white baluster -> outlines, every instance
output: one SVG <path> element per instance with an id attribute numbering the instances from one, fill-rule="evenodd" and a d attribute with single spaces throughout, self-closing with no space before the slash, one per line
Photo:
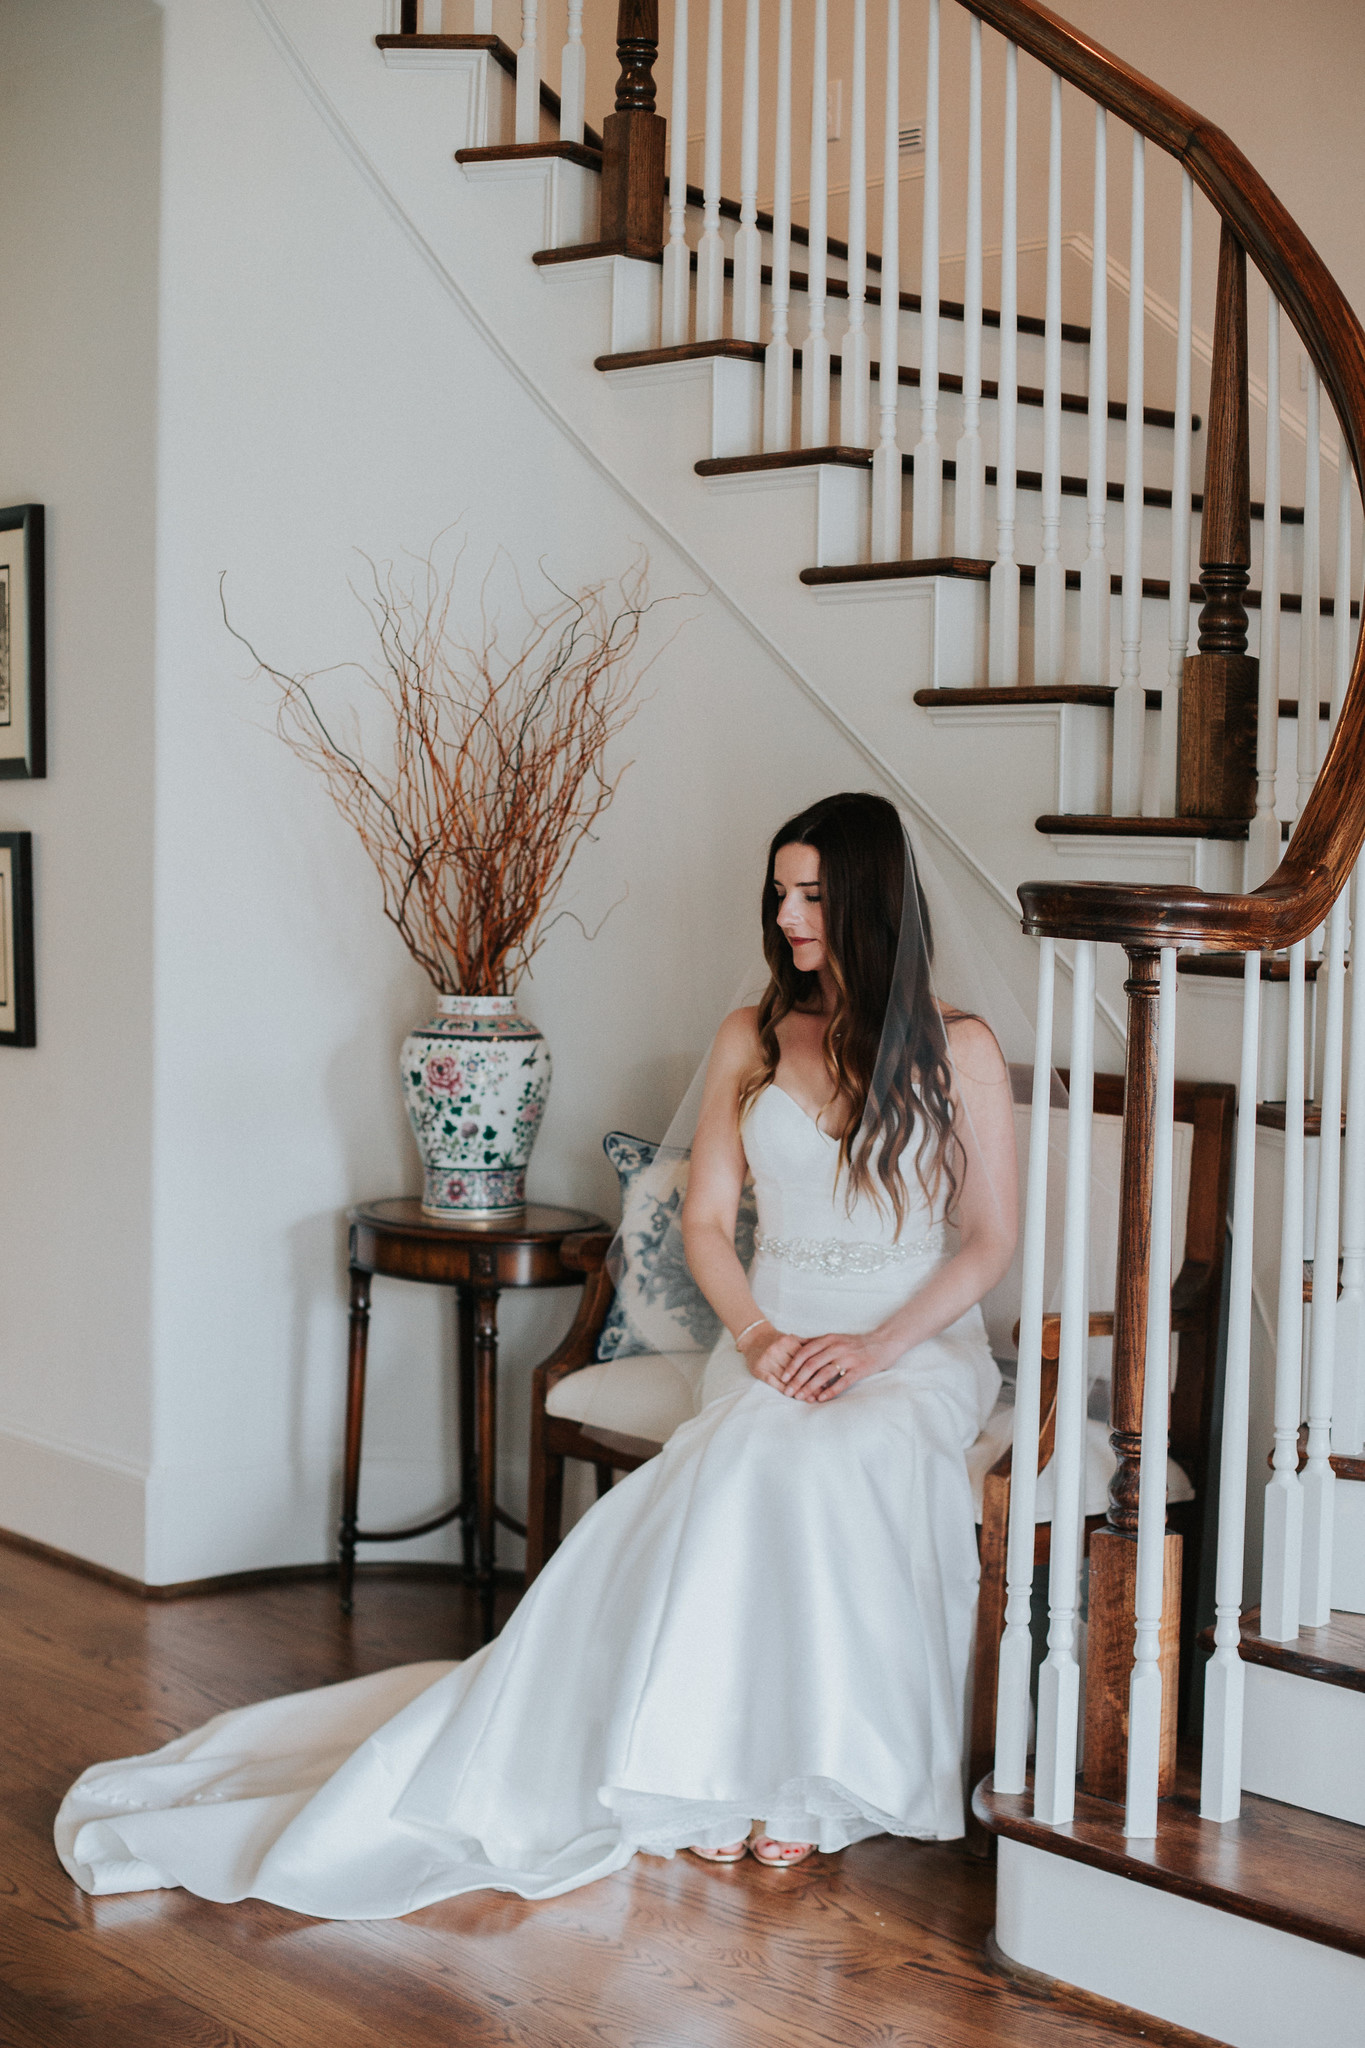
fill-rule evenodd
<path id="1" fill-rule="evenodd" d="M 1341 1241 L 1341 1293 L 1337 1305 L 1336 1354 L 1336 1397 L 1333 1405 L 1332 1450 L 1347 1455 L 1358 1455 L 1365 1447 L 1365 975 L 1358 970 L 1356 948 L 1361 937 L 1362 880 L 1358 870 L 1355 879 L 1355 918 L 1350 977 L 1351 1005 Z"/>
<path id="2" fill-rule="evenodd" d="M 827 187 L 828 169 L 828 67 L 827 0 L 814 0 L 810 142 L 808 330 L 802 349 L 801 445 L 806 448 L 827 446 L 830 438 L 830 349 L 826 320 L 826 294 L 828 251 Z"/>
<path id="3" fill-rule="evenodd" d="M 1084 685 L 1107 686 L 1110 680 L 1110 634 L 1111 584 L 1106 544 L 1108 431 L 1107 244 L 1107 115 L 1103 106 L 1095 109 L 1092 279 L 1088 395 L 1087 557 L 1081 569 L 1079 677 Z"/>
<path id="4" fill-rule="evenodd" d="M 914 454 L 912 552 L 915 560 L 933 559 L 941 554 L 942 530 L 943 458 L 937 430 L 939 393 L 940 219 L 939 102 L 940 43 L 940 0 L 929 0 L 924 148 L 925 157 L 921 259 L 920 431 Z"/>
<path id="5" fill-rule="evenodd" d="M 1124 497 L 1124 541 L 1121 616 L 1121 673 L 1115 696 L 1113 738 L 1113 813 L 1126 816 L 1140 814 L 1144 741 L 1145 695 L 1141 681 L 1143 490 L 1143 416 L 1145 292 L 1145 237 L 1144 222 L 1145 138 L 1134 133 L 1133 143 Z"/>
<path id="6" fill-rule="evenodd" d="M 792 0 L 780 0 L 779 12 L 774 183 L 774 222 L 772 245 L 771 334 L 765 353 L 764 394 L 764 450 L 779 453 L 791 447 L 793 376 L 793 349 L 789 330 L 790 301 L 792 160 Z"/>
<path id="7" fill-rule="evenodd" d="M 997 546 L 990 579 L 988 680 L 992 686 L 1013 687 L 1019 682 L 1020 573 L 1016 557 L 1017 387 L 1017 46 L 1007 41 L 1003 133 L 1002 234 L 997 446 Z"/>
<path id="8" fill-rule="evenodd" d="M 1298 1474 L 1298 1433 L 1301 1409 L 1302 1314 L 1304 1216 L 1305 942 L 1299 941 L 1289 949 L 1288 1016 L 1284 1157 L 1274 1393 L 1274 1442 L 1271 1477 L 1265 1493 L 1260 1633 L 1269 1640 L 1290 1641 L 1299 1631 L 1303 1520 L 1303 1496 Z"/>
<path id="9" fill-rule="evenodd" d="M 898 440 L 900 245 L 899 198 L 899 0 L 887 0 L 883 174 L 882 266 L 880 275 L 879 392 L 879 442 L 874 454 L 872 496 L 872 559 L 884 562 L 901 558 L 902 470 Z"/>
<path id="10" fill-rule="evenodd" d="M 722 338 L 724 330 L 724 272 L 725 250 L 720 227 L 722 140 L 723 48 L 723 0 L 709 0 L 703 186 L 703 230 L 698 249 L 696 320 L 696 337 L 699 342 Z"/>
<path id="11" fill-rule="evenodd" d="M 1349 449 L 1344 431 L 1338 424 L 1338 475 L 1337 548 L 1334 588 L 1334 651 L 1331 702 L 1333 731 L 1349 680 L 1354 644 L 1351 614 L 1351 530 L 1353 473 Z"/>
<path id="12" fill-rule="evenodd" d="M 423 0 L 420 10 L 421 24 L 420 33 L 434 35 L 442 33 L 442 21 L 443 9 L 442 0 Z"/>
<path id="13" fill-rule="evenodd" d="M 1163 1600 L 1169 1415 L 1173 1176 L 1173 1149 L 1177 966 L 1176 948 L 1164 947 L 1160 952 L 1154 1115 L 1154 1142 L 1135 1595 L 1135 1656 L 1130 1677 L 1125 1836 L 1152 1839 L 1157 1833 L 1157 1795 L 1160 1766 L 1163 1687 L 1159 1658 Z"/>
<path id="14" fill-rule="evenodd" d="M 1082 940 L 1075 946 L 1060 1346 L 1053 1469 L 1055 1485 L 1050 1558 L 1048 1654 L 1039 1673 L 1034 1818 L 1056 1826 L 1070 1821 L 1074 1813 L 1079 1697 L 1076 1631 L 1082 1502 L 1081 1484 L 1087 1359 L 1090 1168 L 1093 1115 L 1093 1059 L 1096 944 Z"/>
<path id="15" fill-rule="evenodd" d="M 742 99 L 740 224 L 734 239 L 732 334 L 742 340 L 759 341 L 761 329 L 761 238 L 756 224 L 759 146 L 759 0 L 746 0 L 745 44 Z"/>
<path id="16" fill-rule="evenodd" d="M 848 220 L 848 320 L 842 347 L 840 438 L 845 445 L 864 448 L 870 445 L 870 339 L 866 322 L 867 230 L 866 87 L 866 0 L 854 0 L 850 140 L 850 186 Z"/>
<path id="17" fill-rule="evenodd" d="M 1191 387 L 1193 180 L 1187 171 L 1182 176 L 1181 227 L 1173 463 L 1168 661 L 1160 715 L 1157 815 L 1173 816 L 1177 812 L 1180 708 L 1190 623 L 1191 489 Z"/>
<path id="18" fill-rule="evenodd" d="M 583 142 L 586 101 L 586 54 L 582 38 L 583 0 L 568 0 L 567 40 L 561 57 L 561 90 L 560 140 L 578 143 Z"/>
<path id="19" fill-rule="evenodd" d="M 1022 1260 L 1022 1281 L 1006 1577 L 1005 1625 L 999 1652 L 994 1783 L 998 1792 L 1023 1793 L 1026 1781 L 1031 1660 L 1031 1601 L 1036 1535 L 1035 1525 L 1045 1271 L 1055 960 L 1055 940 L 1046 937 L 1040 944 L 1036 1031 Z"/>
<path id="20" fill-rule="evenodd" d="M 541 66 L 539 45 L 538 0 L 521 0 L 521 45 L 517 53 L 515 89 L 515 139 L 518 144 L 536 143 L 539 139 Z"/>
<path id="21" fill-rule="evenodd" d="M 1307 1413 L 1308 1427 L 1307 1462 L 1301 1481 L 1304 1503 L 1301 1627 L 1319 1627 L 1330 1619 L 1333 1534 L 1336 1477 L 1330 1462 L 1338 1283 L 1344 976 L 1348 891 L 1344 888 L 1329 914 L 1325 962 L 1327 980 L 1314 1256 Z"/>
<path id="22" fill-rule="evenodd" d="M 1042 686 L 1061 684 L 1065 674 L 1065 571 L 1060 557 L 1061 493 L 1061 79 L 1056 73 L 1051 74 L 1045 316 L 1042 493 L 1041 498 L 1042 557 L 1036 571 L 1034 663 L 1035 682 Z"/>
<path id="23" fill-rule="evenodd" d="M 690 254 L 686 240 L 687 135 L 689 83 L 688 0 L 674 0 L 669 146 L 669 237 L 663 257 L 661 328 L 661 345 L 668 348 L 687 344 L 689 337 L 690 284 Z"/>
<path id="24" fill-rule="evenodd" d="M 964 293 L 963 427 L 955 451 L 955 552 L 963 558 L 980 559 L 984 543 L 985 461 L 980 429 L 982 312 L 982 111 L 981 22 L 973 15 L 970 24 L 967 203 Z"/>
<path id="25" fill-rule="evenodd" d="M 1250 825 L 1244 876 L 1247 891 L 1258 888 L 1277 867 L 1281 854 L 1280 825 L 1275 811 L 1279 712 L 1281 492 L 1280 373 L 1280 307 L 1273 293 L 1268 301 L 1266 438 L 1262 592 L 1259 645 L 1256 814 Z"/>
<path id="26" fill-rule="evenodd" d="M 1308 363 L 1302 589 L 1299 646 L 1297 761 L 1298 777 L 1297 812 L 1301 814 L 1317 774 L 1319 751 L 1320 674 L 1321 524 L 1321 388 L 1317 367 Z"/>
<path id="27" fill-rule="evenodd" d="M 1221 1822 L 1236 1819 L 1240 1811 L 1244 1674 L 1240 1645 L 1248 1448 L 1256 1147 L 1256 1115 L 1261 989 L 1261 955 L 1252 952 L 1245 957 L 1243 1017 L 1234 1178 L 1227 1349 L 1221 1443 L 1216 1568 L 1214 1654 L 1206 1666 L 1200 1816 Z"/>

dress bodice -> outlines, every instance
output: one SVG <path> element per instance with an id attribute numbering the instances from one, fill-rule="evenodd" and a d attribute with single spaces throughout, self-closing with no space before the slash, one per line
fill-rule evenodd
<path id="1" fill-rule="evenodd" d="M 786 1328 L 798 1329 L 809 1319 L 815 1329 L 828 1327 L 835 1297 L 856 1297 L 842 1312 L 856 1314 L 868 1328 L 909 1295 L 949 1250 L 950 1231 L 943 1219 L 944 1195 L 930 1205 L 912 1172 L 906 1175 L 907 1212 L 899 1233 L 889 1201 L 878 1202 L 869 1192 L 847 1200 L 846 1177 L 840 1174 L 839 1144 L 783 1089 L 772 1083 L 756 1098 L 742 1125 L 742 1138 L 755 1188 L 758 1216 L 755 1262 L 751 1275 L 757 1301 Z"/>
<path id="2" fill-rule="evenodd" d="M 898 1234 L 889 1201 L 878 1202 L 870 1193 L 860 1193 L 849 1203 L 844 1179 L 839 1172 L 839 1144 L 780 1086 L 773 1082 L 756 1098 L 743 1123 L 742 1138 L 755 1189 L 762 1238 L 884 1248 L 900 1258 L 941 1251 L 947 1243 L 943 1215 L 945 1192 L 930 1205 L 911 1166 L 905 1177 L 908 1211 Z M 903 1164 L 909 1164 L 914 1150 L 910 1147 Z"/>

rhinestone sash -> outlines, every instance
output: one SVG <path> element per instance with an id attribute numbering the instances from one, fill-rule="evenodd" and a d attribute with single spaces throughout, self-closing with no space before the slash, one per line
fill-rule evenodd
<path id="1" fill-rule="evenodd" d="M 755 1237 L 755 1254 L 763 1255 L 800 1270 L 835 1277 L 850 1275 L 870 1275 L 947 1248 L 947 1225 L 940 1223 L 918 1242 L 889 1244 L 828 1239 L 785 1239 L 762 1235 Z"/>

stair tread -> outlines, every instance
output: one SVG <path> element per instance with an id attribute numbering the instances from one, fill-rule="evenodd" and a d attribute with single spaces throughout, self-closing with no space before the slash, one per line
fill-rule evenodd
<path id="1" fill-rule="evenodd" d="M 765 353 L 765 344 L 727 337 L 661 348 L 601 354 L 594 359 L 594 368 L 605 372 L 711 359 L 725 359 L 762 363 Z"/>
<path id="2" fill-rule="evenodd" d="M 973 1813 L 991 1832 L 1352 1954 L 1365 1956 L 1365 1889 L 1359 1882 L 1365 1831 L 1351 1823 L 1244 1792 L 1239 1819 L 1223 1823 L 1200 1819 L 1197 1765 L 1185 1758 L 1178 1773 L 1176 1795 L 1159 1806 L 1159 1831 L 1154 1841 L 1131 1841 L 1124 1837 L 1124 1807 L 1077 1790 L 1074 1821 L 1057 1827 L 1032 1819 L 1032 1788 L 1020 1795 L 996 1794 L 989 1776 L 975 1790 Z"/>
<path id="3" fill-rule="evenodd" d="M 495 145 L 462 148 L 454 152 L 455 161 L 463 165 L 478 163 L 549 160 L 569 160 L 590 168 L 600 168 L 601 152 L 588 145 L 562 141 L 529 144 Z"/>
<path id="4" fill-rule="evenodd" d="M 594 359 L 594 367 L 605 372 L 714 355 L 749 361 L 764 361 L 767 343 L 727 339 L 603 355 Z M 515 149 L 491 149 L 456 152 L 459 161 L 492 161 L 558 154 L 572 145 L 525 146 Z M 587 259 L 602 254 L 605 245 L 596 242 L 562 250 L 536 252 L 532 260 L 540 265 Z M 1174 414 L 1166 408 L 1145 406 L 1144 424 L 1161 428 L 1174 428 Z M 1062 411 L 1088 415 L 1089 403 L 1086 394 L 1062 392 Z M 1016 392 L 1019 404 L 1040 409 L 1044 403 L 1043 388 L 1019 385 Z M 1062 495 L 1085 497 L 1088 487 L 1085 478 L 1067 475 L 1061 480 Z M 1170 506 L 1171 491 L 1149 486 L 1144 489 L 1144 503 L 1157 508 Z M 1016 471 L 1018 489 L 1042 490 L 1041 472 Z M 919 367 L 902 365 L 898 382 L 908 388 L 919 388 Z M 960 393 L 963 379 L 953 373 L 940 373 L 940 389 Z M 1109 401 L 1108 418 L 1126 422 L 1127 408 L 1123 401 Z M 1109 502 L 1123 503 L 1123 484 L 1117 480 L 1106 485 Z M 998 381 L 985 378 L 981 396 L 988 401 L 998 400 Z M 830 363 L 831 376 L 842 375 L 842 357 L 834 355 Z M 1203 495 L 1192 494 L 1192 511 L 1202 511 Z M 804 355 L 799 347 L 793 351 L 794 366 L 800 369 Z M 997 477 L 994 466 L 987 466 L 986 481 L 991 486 Z M 1296 509 L 1301 522 L 1301 508 L 1288 508 L 1289 524 Z M 1196 431 L 1202 424 L 1199 415 L 1191 416 Z M 872 377 L 879 377 L 879 364 L 872 364 Z M 1253 517 L 1261 516 L 1263 508 L 1253 506 Z"/>
<path id="5" fill-rule="evenodd" d="M 1317 1628 L 1303 1628 L 1291 1641 L 1277 1642 L 1263 1638 L 1259 1631 L 1259 1609 L 1250 1609 L 1242 1615 L 1240 1653 L 1243 1660 L 1365 1693 L 1365 1616 L 1334 1609 L 1328 1622 Z M 1212 1648 L 1212 1632 L 1206 1630 L 1199 1641 Z"/>
<path id="6" fill-rule="evenodd" d="M 983 562 L 966 571 L 932 570 L 924 564 L 909 559 L 893 562 L 812 567 L 799 571 L 799 580 L 809 585 L 819 585 L 920 576 L 929 573 L 966 573 L 986 581 L 991 565 Z M 1162 600 L 1170 598 L 1169 579 L 1143 577 L 1142 596 Z M 1302 611 L 1299 593 L 1281 592 L 1280 611 L 1298 614 Z M 1260 610 L 1262 594 L 1258 589 L 1243 592 L 1243 604 L 1248 612 Z M 1034 586 L 1036 564 L 1020 564 L 1020 579 L 1023 587 Z M 1064 582 L 1068 590 L 1080 590 L 1080 570 L 1067 569 Z M 1335 608 L 1332 598 L 1320 599 L 1320 616 L 1333 617 Z M 1203 605 L 1203 591 L 1198 584 L 1190 585 L 1191 604 Z M 1116 572 L 1110 577 L 1111 595 L 1122 594 L 1122 576 Z M 913 456 L 902 457 L 902 468 L 913 474 Z M 1351 617 L 1359 617 L 1359 601 L 1352 600 Z M 945 464 L 945 475 L 949 474 L 949 465 Z"/>
<path id="7" fill-rule="evenodd" d="M 1245 819 L 1178 817 L 1127 817 L 1104 814 L 1044 814 L 1036 819 L 1036 829 L 1044 834 L 1090 836 L 1127 836 L 1153 838 L 1175 837 L 1234 841 L 1247 839 L 1248 823 Z"/>
<path id="8" fill-rule="evenodd" d="M 1087 685 L 1058 685 L 1054 686 L 995 686 L 917 689 L 913 694 L 914 704 L 927 708 L 967 707 L 979 705 L 988 708 L 1011 704 L 1028 705 L 1057 704 L 1113 708 L 1114 687 Z M 1159 704 L 1159 693 L 1151 693 Z"/>
<path id="9" fill-rule="evenodd" d="M 1205 953 L 1183 952 L 1178 956 L 1178 971 L 1183 974 L 1241 982 L 1243 978 L 1243 955 L 1239 953 Z M 1260 976 L 1262 982 L 1286 983 L 1289 978 L 1288 956 L 1281 954 L 1262 954 Z M 1316 980 L 1320 963 L 1316 960 L 1306 960 L 1305 975 L 1308 980 Z"/>
<path id="10" fill-rule="evenodd" d="M 1257 1123 L 1259 1127 L 1284 1131 L 1286 1124 L 1286 1109 L 1283 1101 L 1265 1101 L 1257 1105 Z M 1321 1109 L 1319 1104 L 1306 1103 L 1304 1109 L 1304 1126 L 1306 1134 L 1312 1136 L 1321 1135 Z M 1318 962 L 1305 964 L 1313 966 L 1315 979 Z M 1342 1128 L 1345 1129 L 1345 1111 L 1342 1115 Z"/>
<path id="11" fill-rule="evenodd" d="M 830 464 L 867 469 L 871 469 L 873 456 L 870 449 L 829 444 L 814 448 L 772 452 L 750 456 L 701 459 L 694 464 L 695 473 L 707 477 L 758 473 Z"/>

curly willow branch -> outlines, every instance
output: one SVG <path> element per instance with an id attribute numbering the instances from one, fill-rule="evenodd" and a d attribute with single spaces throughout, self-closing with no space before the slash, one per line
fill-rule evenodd
<path id="1" fill-rule="evenodd" d="M 634 713 L 647 667 L 633 664 L 648 599 L 644 557 L 619 582 L 619 607 L 609 613 L 605 582 L 570 595 L 531 619 L 518 652 L 505 657 L 485 604 L 481 646 L 462 647 L 448 625 L 459 559 L 444 578 L 429 558 L 420 564 L 415 590 L 370 563 L 372 595 L 359 598 L 377 632 L 379 663 L 356 670 L 385 707 L 392 734 L 392 760 L 382 766 L 366 756 L 353 706 L 347 740 L 319 706 L 319 672 L 288 676 L 252 656 L 278 689 L 277 731 L 296 755 L 319 772 L 341 815 L 353 826 L 380 876 L 383 906 L 413 957 L 442 993 L 510 993 L 556 921 L 547 916 L 575 853 L 614 797 L 627 763 L 608 774 L 606 752 Z"/>

